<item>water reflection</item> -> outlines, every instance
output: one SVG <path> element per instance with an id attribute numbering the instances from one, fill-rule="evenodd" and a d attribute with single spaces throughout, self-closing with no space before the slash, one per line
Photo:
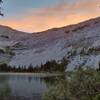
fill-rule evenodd
<path id="1" fill-rule="evenodd" d="M 63 78 L 63 79 L 66 77 L 62 76 L 57 76 L 47 77 L 49 76 L 45 77 L 47 76 L 43 77 L 40 77 L 32 75 L 1 75 L 0 78 L 0 100 L 41 100 L 42 95 L 48 90 L 48 87 L 54 84 L 55 84 L 55 82 L 61 78 Z"/>
<path id="2" fill-rule="evenodd" d="M 8 77 L 4 76 L 1 77 L 0 75 L 0 100 L 9 100 L 10 98 L 11 93 L 11 89 L 8 82 Z"/>

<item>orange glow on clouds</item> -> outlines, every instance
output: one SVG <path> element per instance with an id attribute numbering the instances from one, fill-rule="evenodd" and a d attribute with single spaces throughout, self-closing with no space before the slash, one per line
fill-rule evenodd
<path id="1" fill-rule="evenodd" d="M 6 19 L 7 20 L 3 19 L 0 20 L 0 24 L 4 25 L 9 26 L 16 29 L 29 32 L 35 32 L 42 31 L 52 28 L 56 27 L 60 27 L 65 26 L 70 24 L 74 24 L 88 19 L 99 16 L 100 14 L 99 15 L 100 9 L 98 4 L 99 2 L 99 0 L 81 0 L 75 3 L 70 3 L 64 2 L 60 4 L 46 8 L 36 9 L 34 9 L 26 13 L 26 15 L 25 15 L 18 20 L 16 19 L 8 19 L 10 20 Z"/>

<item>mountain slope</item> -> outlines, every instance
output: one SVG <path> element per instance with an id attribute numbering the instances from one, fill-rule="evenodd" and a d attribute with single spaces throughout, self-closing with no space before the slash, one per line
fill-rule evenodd
<path id="1" fill-rule="evenodd" d="M 86 66 L 91 66 L 98 67 L 98 63 L 100 60 L 100 17 L 93 19 L 74 25 L 67 26 L 60 28 L 56 28 L 52 29 L 42 32 L 31 34 L 26 33 L 14 30 L 10 28 L 2 26 L 2 28 L 0 25 L 0 47 L 6 48 L 4 47 L 9 46 L 10 48 L 15 54 L 16 55 L 12 56 L 9 62 L 12 65 L 16 65 L 16 66 L 20 65 L 24 65 L 29 66 L 27 65 L 33 64 L 34 66 L 39 65 L 42 63 L 45 63 L 46 61 L 54 59 L 59 60 L 63 58 L 65 55 L 69 60 L 70 58 L 70 62 L 68 66 L 70 68 L 72 68 L 80 64 L 84 64 L 84 61 Z M 1 53 L 0 55 L 2 56 Z"/>

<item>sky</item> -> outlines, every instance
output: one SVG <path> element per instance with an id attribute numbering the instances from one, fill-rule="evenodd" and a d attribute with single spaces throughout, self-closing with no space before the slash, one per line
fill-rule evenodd
<path id="1" fill-rule="evenodd" d="M 9 26 L 15 29 L 27 32 L 38 32 L 46 30 L 52 28 L 62 27 L 67 25 L 74 24 L 81 22 L 88 19 L 100 16 L 100 0 L 3 0 L 2 9 L 3 14 L 4 12 L 4 17 L 0 17 L 0 24 L 3 25 Z"/>

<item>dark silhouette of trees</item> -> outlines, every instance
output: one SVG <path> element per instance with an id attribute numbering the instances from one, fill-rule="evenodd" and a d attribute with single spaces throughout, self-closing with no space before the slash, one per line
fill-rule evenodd
<path id="1" fill-rule="evenodd" d="M 48 61 L 43 65 L 41 63 L 40 71 L 45 72 L 65 72 L 65 71 L 67 67 L 67 65 L 69 61 L 65 58 L 63 58 L 59 64 L 58 62 L 54 60 Z"/>
<path id="2" fill-rule="evenodd" d="M 28 72 L 32 73 L 33 72 L 37 73 L 42 72 L 51 72 L 49 73 L 56 72 L 65 72 L 66 68 L 67 68 L 68 60 L 67 61 L 64 57 L 59 64 L 58 62 L 54 60 L 48 61 L 44 64 L 41 64 L 41 66 L 35 66 L 35 67 L 31 64 L 28 66 L 21 66 L 15 67 L 17 66 L 12 66 L 5 64 L 0 64 L 0 71 L 3 72 Z"/>
<path id="3" fill-rule="evenodd" d="M 0 16 L 3 16 L 3 13 L 1 11 L 1 6 L 0 7 Z M 0 0 L 0 6 L 1 4 L 1 3 L 4 1 Z"/>

